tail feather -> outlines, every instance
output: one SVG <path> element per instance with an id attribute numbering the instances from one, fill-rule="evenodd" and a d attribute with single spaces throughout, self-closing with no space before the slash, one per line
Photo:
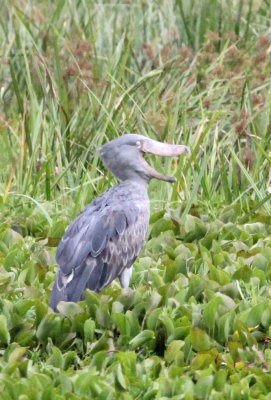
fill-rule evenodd
<path id="1" fill-rule="evenodd" d="M 91 275 L 92 269 L 85 265 L 85 263 L 79 267 L 68 276 L 63 275 L 60 268 L 58 270 L 56 279 L 52 291 L 49 305 L 55 312 L 59 312 L 57 308 L 58 303 L 61 301 L 77 302 L 84 299 L 84 291 L 86 288 Z"/>

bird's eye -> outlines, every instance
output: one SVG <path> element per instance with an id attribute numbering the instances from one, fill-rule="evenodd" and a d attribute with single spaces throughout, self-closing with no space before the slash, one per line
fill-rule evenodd
<path id="1" fill-rule="evenodd" d="M 141 142 L 139 141 L 136 142 L 136 146 L 139 150 L 141 147 Z"/>

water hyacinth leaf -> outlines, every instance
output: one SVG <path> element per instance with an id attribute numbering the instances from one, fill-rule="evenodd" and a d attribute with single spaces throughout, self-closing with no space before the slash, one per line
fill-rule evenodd
<path id="1" fill-rule="evenodd" d="M 175 339 L 178 340 L 183 340 L 189 335 L 191 326 L 191 322 L 190 321 L 187 325 L 179 326 L 174 328 L 174 331 L 172 335 L 168 338 L 168 342 Z"/>
<path id="2" fill-rule="evenodd" d="M 261 254 L 270 262 L 271 262 L 271 249 L 268 247 L 266 247 L 261 250 Z"/>
<path id="3" fill-rule="evenodd" d="M 52 349 L 52 353 L 47 362 L 57 368 L 63 368 L 64 366 L 64 361 L 63 356 L 61 352 L 57 347 L 53 346 Z"/>
<path id="4" fill-rule="evenodd" d="M 28 299 L 23 299 L 16 302 L 15 309 L 17 313 L 21 316 L 23 316 L 32 308 L 30 307 L 34 307 L 35 303 L 35 301 Z"/>
<path id="5" fill-rule="evenodd" d="M 50 228 L 48 234 L 48 245 L 51 246 L 56 246 L 62 237 L 68 224 L 68 221 L 65 219 L 61 218 L 60 220 L 53 221 L 53 225 Z"/>
<path id="6" fill-rule="evenodd" d="M 124 307 L 122 303 L 118 301 L 114 301 L 112 304 L 112 308 L 111 310 L 112 314 L 117 313 L 122 313 L 124 311 Z"/>
<path id="7" fill-rule="evenodd" d="M 155 355 L 148 357 L 148 359 L 144 360 L 144 367 L 148 373 L 148 374 L 152 380 L 158 377 L 161 372 L 162 368 L 162 363 L 161 358 Z"/>
<path id="8" fill-rule="evenodd" d="M 173 340 L 167 347 L 166 351 L 165 352 L 165 360 L 169 363 L 173 362 L 175 360 L 184 344 L 184 342 L 180 340 Z"/>
<path id="9" fill-rule="evenodd" d="M 214 379 L 214 383 L 213 383 L 215 390 L 220 391 L 222 391 L 226 382 L 228 373 L 226 369 L 219 369 L 215 374 Z"/>
<path id="10" fill-rule="evenodd" d="M 198 218 L 191 215 L 187 215 L 185 219 L 184 228 L 185 233 L 186 231 L 186 235 L 184 237 L 184 241 L 187 242 L 192 242 L 192 241 L 197 239 L 198 240 L 204 237 L 207 232 L 207 228 L 205 224 Z"/>
<path id="11" fill-rule="evenodd" d="M 125 380 L 125 378 L 123 374 L 121 364 L 118 364 L 116 369 L 115 372 L 115 380 L 116 384 L 120 386 L 121 388 L 122 389 L 127 390 L 127 386 Z"/>
<path id="12" fill-rule="evenodd" d="M 206 305 L 204 310 L 203 313 L 203 319 L 207 328 L 209 333 L 213 331 L 214 331 L 215 326 L 216 322 L 217 312 L 218 308 L 222 301 L 222 299 L 220 296 L 216 296 Z"/>
<path id="13" fill-rule="evenodd" d="M 49 228 L 50 228 L 50 224 L 48 220 L 48 215 L 46 216 L 42 211 L 38 211 L 36 210 L 31 214 L 27 220 L 27 227 L 29 230 L 34 236 L 41 237 L 47 236 Z"/>
<path id="14" fill-rule="evenodd" d="M 163 314 L 159 316 L 159 320 L 163 325 L 165 327 L 166 331 L 168 337 L 173 334 L 174 330 L 174 323 L 172 319 L 167 315 L 165 314 Z"/>
<path id="15" fill-rule="evenodd" d="M 197 382 L 195 386 L 195 394 L 198 398 L 207 399 L 212 389 L 213 379 L 214 378 L 210 375 L 208 376 L 201 376 Z"/>
<path id="16" fill-rule="evenodd" d="M 7 320 L 6 316 L 2 315 L 0 315 L 0 341 L 5 344 L 8 344 L 10 341 L 10 335 L 7 324 Z"/>
<path id="17" fill-rule="evenodd" d="M 46 343 L 49 337 L 55 338 L 57 337 L 61 337 L 61 330 L 62 332 L 61 325 L 61 318 L 59 315 L 53 314 L 47 314 L 42 320 L 37 329 L 36 334 L 37 339 L 42 343 Z"/>
<path id="18" fill-rule="evenodd" d="M 174 231 L 174 232 L 178 230 L 178 226 L 171 220 L 167 219 L 158 219 L 160 220 L 156 221 L 151 230 L 150 236 L 155 238 L 159 236 L 162 232 L 170 231 Z"/>
<path id="19" fill-rule="evenodd" d="M 163 244 L 163 250 L 165 254 L 169 257 L 169 259 L 173 260 L 177 257 L 176 256 L 174 249 L 172 247 L 165 244 L 164 246 Z"/>
<path id="20" fill-rule="evenodd" d="M 211 348 L 211 342 L 209 337 L 207 333 L 199 328 L 197 327 L 192 327 L 190 331 L 190 337 L 192 348 L 197 351 L 201 351 L 208 350 Z"/>
<path id="21" fill-rule="evenodd" d="M 143 400 L 151 400 L 155 398 L 156 398 L 157 392 L 158 394 L 158 389 L 151 389 L 153 388 L 149 389 L 145 394 L 144 393 Z"/>
<path id="22" fill-rule="evenodd" d="M 137 363 L 137 356 L 135 352 L 133 351 L 123 351 L 125 352 L 120 352 L 115 354 L 114 356 L 118 363 L 120 363 L 122 368 L 123 373 L 129 380 L 132 384 L 135 380 L 135 385 L 138 375 L 140 366 Z"/>
<path id="23" fill-rule="evenodd" d="M 254 256 L 251 266 L 252 268 L 256 268 L 265 272 L 266 274 L 268 271 L 269 266 L 269 262 L 268 260 L 265 256 L 260 253 L 259 253 Z"/>
<path id="24" fill-rule="evenodd" d="M 66 302 L 62 301 L 60 302 L 59 302 L 57 307 L 58 307 L 59 312 L 68 318 L 72 321 L 76 315 L 84 312 L 84 309 L 76 303 L 70 302 Z"/>
<path id="25" fill-rule="evenodd" d="M 150 216 L 150 224 L 152 224 L 159 220 L 160 219 L 162 219 L 166 211 L 167 210 L 162 210 L 160 211 L 159 211 L 155 213 Z"/>
<path id="26" fill-rule="evenodd" d="M 101 326 L 106 328 L 110 328 L 112 321 L 111 322 L 111 317 L 108 308 L 109 307 L 105 304 L 100 304 L 96 312 L 96 320 Z"/>
<path id="27" fill-rule="evenodd" d="M 140 325 L 137 317 L 133 311 L 128 310 L 125 315 L 126 318 L 129 323 L 130 328 L 130 332 L 134 335 L 137 335 L 139 333 L 140 329 Z"/>
<path id="28" fill-rule="evenodd" d="M 130 341 L 130 345 L 132 350 L 136 350 L 139 347 L 144 345 L 148 343 L 152 343 L 155 339 L 155 334 L 153 331 L 149 330 L 144 330 L 137 335 Z"/>
<path id="29" fill-rule="evenodd" d="M 211 264 L 212 260 L 212 257 L 210 252 L 206 247 L 201 244 L 199 245 L 200 247 L 200 251 L 203 261 L 210 262 Z"/>
<path id="30" fill-rule="evenodd" d="M 107 338 L 104 336 L 102 336 L 99 340 L 91 344 L 90 349 L 90 353 L 93 354 L 94 354 L 100 351 L 108 351 L 109 347 L 109 343 L 108 338 Z"/>
<path id="31" fill-rule="evenodd" d="M 9 251 L 9 250 L 6 244 L 1 240 L 0 241 L 0 255 L 1 253 L 5 256 L 7 256 L 7 255 Z"/>
<path id="32" fill-rule="evenodd" d="M 84 343 L 90 342 L 92 341 L 94 337 L 95 327 L 95 322 L 91 319 L 87 319 L 84 323 Z"/>
<path id="33" fill-rule="evenodd" d="M 35 309 L 36 319 L 36 323 L 38 326 L 43 318 L 44 318 L 48 311 L 48 305 L 40 300 L 36 299 L 35 302 Z"/>
<path id="34" fill-rule="evenodd" d="M 240 296 L 239 290 L 236 282 L 232 282 L 228 284 L 222 286 L 218 289 L 220 293 L 226 294 L 228 296 L 233 299 L 235 299 Z"/>
<path id="35" fill-rule="evenodd" d="M 52 386 L 49 376 L 39 373 L 35 373 L 37 374 L 33 374 L 29 379 L 29 382 L 32 387 L 37 388 L 42 394 L 45 388 L 49 388 L 49 390 Z"/>
<path id="36" fill-rule="evenodd" d="M 243 348 L 242 344 L 241 343 L 237 341 L 232 340 L 230 341 L 229 341 L 227 345 L 229 349 L 230 353 L 231 356 L 234 362 L 238 362 L 240 359 L 240 355 Z"/>
<path id="37" fill-rule="evenodd" d="M 172 260 L 168 260 L 168 261 L 165 266 L 164 273 L 164 274 L 163 278 L 165 283 L 168 283 L 173 281 L 177 273 L 177 264 Z"/>
<path id="38" fill-rule="evenodd" d="M 8 362 L 11 363 L 18 362 L 16 361 L 21 361 L 21 360 L 26 352 L 27 348 L 25 347 L 17 347 L 11 352 L 8 358 Z"/>
<path id="39" fill-rule="evenodd" d="M 198 353 L 195 357 L 191 362 L 191 368 L 193 371 L 206 369 L 210 366 L 214 359 L 213 355 L 209 353 L 205 352 L 207 353 Z"/>
<path id="40" fill-rule="evenodd" d="M 236 304 L 232 298 L 222 293 L 217 293 L 217 296 L 221 298 L 222 302 L 220 303 L 223 304 L 226 308 L 227 309 L 232 309 L 236 308 Z"/>
<path id="41" fill-rule="evenodd" d="M 158 292 L 154 291 L 153 291 L 150 296 L 148 300 L 147 308 L 150 310 L 157 309 L 158 306 L 161 301 L 162 297 Z"/>
<path id="42" fill-rule="evenodd" d="M 4 260 L 4 266 L 6 270 L 6 271 L 10 271 L 13 267 L 19 268 L 19 266 L 23 264 L 26 260 L 27 255 L 25 251 L 21 247 L 17 247 L 20 245 L 16 245 L 10 250 Z"/>
<path id="43" fill-rule="evenodd" d="M 75 393 L 86 396 L 98 396 L 102 391 L 102 387 L 101 382 L 97 375 L 94 374 L 90 372 L 86 372 L 80 375 L 79 375 L 74 384 Z"/>
<path id="44" fill-rule="evenodd" d="M 152 283 L 153 286 L 158 289 L 159 288 L 164 285 L 164 283 L 163 279 L 160 275 L 155 272 L 157 271 L 152 271 L 150 268 L 148 271 L 148 278 Z"/>
<path id="45" fill-rule="evenodd" d="M 26 329 L 19 331 L 17 335 L 14 337 L 14 341 L 16 342 L 21 346 L 26 346 L 30 345 L 35 334 L 35 331 L 32 329 Z"/>
<path id="46" fill-rule="evenodd" d="M 265 327 L 269 326 L 271 322 L 271 304 L 268 302 L 263 302 L 253 307 L 250 311 L 247 318 L 246 323 L 248 327 L 255 327 L 261 324 Z"/>
<path id="47" fill-rule="evenodd" d="M 226 284 L 230 283 L 230 278 L 226 271 L 222 270 L 224 269 L 217 268 L 213 265 L 210 263 L 208 263 L 208 264 L 210 271 L 209 275 L 210 279 L 211 279 L 217 282 L 222 286 Z"/>
<path id="48" fill-rule="evenodd" d="M 0 285 L 2 289 L 3 287 L 3 289 L 11 283 L 14 277 L 14 273 L 12 272 L 0 272 Z"/>
<path id="49" fill-rule="evenodd" d="M 156 328 L 157 324 L 159 320 L 159 317 L 163 310 L 161 309 L 163 308 L 157 308 L 153 310 L 147 318 L 147 325 L 148 329 L 154 331 Z"/>
<path id="50" fill-rule="evenodd" d="M 243 229 L 249 234 L 251 235 L 255 235 L 259 233 L 260 234 L 267 234 L 265 226 L 265 224 L 258 222 L 254 222 L 256 223 L 248 223 L 243 225 Z"/>
<path id="51" fill-rule="evenodd" d="M 235 319 L 234 324 L 235 328 L 234 337 L 235 338 L 240 341 L 241 344 L 244 345 L 252 346 L 256 344 L 256 340 L 252 334 L 251 334 L 249 329 L 248 328 L 241 320 L 237 319 Z"/>
<path id="52" fill-rule="evenodd" d="M 60 385 L 62 394 L 64 395 L 70 393 L 72 393 L 73 389 L 73 385 L 71 380 L 65 374 L 61 373 L 59 377 Z"/>
<path id="53" fill-rule="evenodd" d="M 187 245 L 180 243 L 174 250 L 177 256 L 182 256 L 184 260 L 186 260 L 190 258 L 192 252 L 189 247 L 189 244 L 185 244 Z"/>
<path id="54" fill-rule="evenodd" d="M 108 352 L 103 350 L 99 351 L 93 355 L 90 365 L 95 367 L 98 371 L 102 371 L 102 370 L 105 366 L 107 358 Z"/>
<path id="55" fill-rule="evenodd" d="M 63 363 L 63 369 L 66 370 L 72 365 L 75 360 L 76 362 L 77 356 L 77 352 L 75 351 L 69 351 L 63 354 L 64 365 Z"/>
<path id="56" fill-rule="evenodd" d="M 220 343 L 223 343 L 228 340 L 229 336 L 232 332 L 233 330 L 232 323 L 234 316 L 234 314 L 230 311 L 226 313 L 221 317 L 219 318 L 218 323 L 218 339 Z"/>
<path id="57" fill-rule="evenodd" d="M 85 295 L 85 300 L 91 317 L 94 319 L 96 318 L 96 312 L 98 307 L 100 303 L 100 300 L 98 294 L 88 289 L 86 289 L 84 293 Z"/>
<path id="58" fill-rule="evenodd" d="M 218 233 L 216 232 L 208 232 L 201 240 L 200 238 L 200 242 L 206 249 L 210 250 L 211 247 L 214 240 L 217 239 Z"/>
<path id="59" fill-rule="evenodd" d="M 130 327 L 129 323 L 127 319 L 124 314 L 119 313 L 115 313 L 113 316 L 113 320 L 115 324 L 121 335 L 126 336 L 130 334 Z"/>
<path id="60" fill-rule="evenodd" d="M 187 258 L 183 255 L 179 254 L 175 259 L 174 262 L 175 260 L 176 269 L 178 273 L 183 273 L 181 274 L 187 275 L 188 270 L 189 266 L 188 261 L 190 257 L 188 258 Z"/>

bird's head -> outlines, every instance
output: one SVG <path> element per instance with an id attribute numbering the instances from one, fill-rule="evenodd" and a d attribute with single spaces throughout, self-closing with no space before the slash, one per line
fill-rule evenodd
<path id="1" fill-rule="evenodd" d="M 148 182 L 153 178 L 169 182 L 176 182 L 176 178 L 163 175 L 157 171 L 145 160 L 144 155 L 147 153 L 163 156 L 170 156 L 174 157 L 186 153 L 189 157 L 191 153 L 189 147 L 182 145 L 173 145 L 159 142 L 137 134 L 126 134 L 107 143 L 100 148 L 100 156 L 105 166 L 118 178 L 123 181 L 128 179 L 141 180 Z"/>

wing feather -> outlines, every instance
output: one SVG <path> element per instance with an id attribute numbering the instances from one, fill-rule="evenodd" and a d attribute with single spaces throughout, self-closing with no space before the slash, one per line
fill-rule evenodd
<path id="1" fill-rule="evenodd" d="M 129 268 L 139 254 L 144 243 L 148 226 L 149 214 L 148 203 L 128 201 L 129 196 L 125 196 L 121 201 L 111 200 L 103 194 L 87 207 L 73 222 L 67 230 L 58 247 L 56 255 L 56 260 L 59 265 L 56 281 L 52 293 L 50 305 L 55 309 L 60 300 L 69 301 L 78 301 L 82 299 L 84 290 L 88 288 L 98 292 L 111 283 L 115 278 L 119 277 L 125 268 Z"/>

